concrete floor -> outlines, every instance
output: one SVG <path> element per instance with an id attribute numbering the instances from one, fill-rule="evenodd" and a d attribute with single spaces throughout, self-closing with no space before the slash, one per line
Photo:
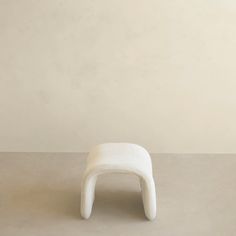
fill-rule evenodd
<path id="1" fill-rule="evenodd" d="M 144 215 L 142 203 L 138 185 L 138 180 L 133 176 L 114 174 L 100 177 L 97 185 L 96 198 L 92 215 L 88 221 L 81 219 L 79 212 L 80 192 L 80 182 L 85 163 L 85 154 L 66 153 L 0 153 L 0 236 L 25 236 L 32 235 L 36 236 L 97 235 L 117 235 L 128 236 L 132 235 L 191 236 L 224 236 L 236 236 L 236 155 L 188 155 L 172 154 L 152 155 L 154 171 L 158 193 L 158 218 L 152 222 L 147 221 Z"/>

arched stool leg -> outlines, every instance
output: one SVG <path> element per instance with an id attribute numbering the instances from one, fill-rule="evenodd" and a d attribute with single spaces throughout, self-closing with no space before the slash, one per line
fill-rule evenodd
<path id="1" fill-rule="evenodd" d="M 90 175 L 85 177 L 84 176 L 81 187 L 81 216 L 86 219 L 87 219 L 90 217 L 92 210 L 93 204 L 95 197 L 95 187 L 97 179 L 97 175 Z"/>
<path id="2" fill-rule="evenodd" d="M 142 198 L 144 207 L 145 214 L 146 216 L 149 220 L 153 220 L 156 216 L 156 197 L 155 184 L 153 178 L 143 179 L 145 178 L 140 177 L 140 182 L 142 194 Z"/>

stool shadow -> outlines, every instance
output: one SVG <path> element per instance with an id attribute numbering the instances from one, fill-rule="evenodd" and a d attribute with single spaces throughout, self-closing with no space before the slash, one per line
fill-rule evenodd
<path id="1" fill-rule="evenodd" d="M 31 187 L 29 188 L 20 188 L 20 190 L 12 193 L 10 204 L 10 208 L 12 212 L 16 211 L 20 211 L 23 215 L 35 218 L 44 217 L 56 219 L 59 218 L 73 218 L 79 220 L 83 219 L 80 215 L 80 191 L 73 191 L 61 189 L 55 189 L 48 187 L 39 186 Z M 130 191 L 124 191 L 118 190 L 114 191 L 96 190 L 96 196 L 91 217 L 91 220 L 104 218 L 116 220 L 122 219 L 127 220 L 127 219 L 134 220 L 145 220 L 145 217 L 143 208 L 143 204 L 140 192 Z"/>
<path id="2" fill-rule="evenodd" d="M 96 192 L 96 196 L 94 204 L 93 209 L 92 215 L 94 215 L 94 217 L 99 217 L 100 214 L 104 217 L 108 218 L 112 217 L 113 220 L 117 218 L 118 219 L 126 219 L 124 220 L 130 219 L 137 220 L 137 219 L 141 220 L 145 220 L 145 216 L 144 211 L 143 204 L 141 196 L 141 192 L 135 191 L 124 191 L 120 190 L 114 191 L 105 191 L 97 190 Z"/>

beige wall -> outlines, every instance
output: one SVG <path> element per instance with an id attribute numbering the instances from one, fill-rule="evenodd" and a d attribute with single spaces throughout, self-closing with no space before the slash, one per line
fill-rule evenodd
<path id="1" fill-rule="evenodd" d="M 122 0 L 102 0 L 88 1 L 76 0 L 62 1 L 0 0 L 0 151 L 86 151 L 94 144 L 111 141 L 123 141 L 139 143 L 153 152 L 236 152 L 236 3 L 232 0 L 154 0 L 150 1 Z"/>

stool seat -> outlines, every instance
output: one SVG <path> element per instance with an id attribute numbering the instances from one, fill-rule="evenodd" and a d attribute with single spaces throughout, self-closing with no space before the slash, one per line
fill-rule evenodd
<path id="1" fill-rule="evenodd" d="M 97 177 L 101 174 L 112 172 L 127 173 L 135 174 L 139 177 L 142 194 L 143 203 L 146 217 L 150 220 L 154 219 L 156 215 L 156 199 L 155 184 L 153 179 L 152 168 L 152 164 L 150 156 L 148 152 L 142 147 L 138 145 L 129 143 L 106 143 L 95 146 L 90 152 L 87 158 L 87 163 L 85 171 L 83 177 L 81 187 L 81 216 L 86 219 L 90 217 L 92 210 L 93 203 L 95 198 L 95 188 Z"/>

